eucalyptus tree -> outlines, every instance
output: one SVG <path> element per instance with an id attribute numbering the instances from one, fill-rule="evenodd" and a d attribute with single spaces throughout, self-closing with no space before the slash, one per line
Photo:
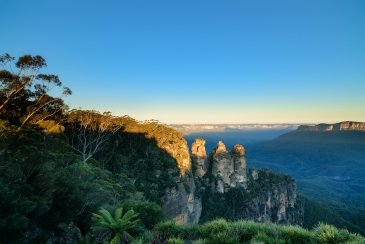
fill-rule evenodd
<path id="1" fill-rule="evenodd" d="M 90 110 L 72 110 L 68 115 L 68 127 L 70 139 L 70 144 L 73 149 L 81 155 L 83 162 L 87 162 L 91 157 L 101 150 L 105 142 L 109 140 L 113 134 L 120 130 L 122 126 L 117 120 L 117 119 L 108 112 L 102 114 L 96 111 Z"/>
<path id="2" fill-rule="evenodd" d="M 0 118 L 12 121 L 23 125 L 29 122 L 36 123 L 40 121 L 60 115 L 68 108 L 64 103 L 62 98 L 72 94 L 71 90 L 67 87 L 63 86 L 58 76 L 53 74 L 44 74 L 40 72 L 43 68 L 47 67 L 46 60 L 41 56 L 24 55 L 18 58 L 16 62 L 14 57 L 6 53 L 0 56 Z"/>

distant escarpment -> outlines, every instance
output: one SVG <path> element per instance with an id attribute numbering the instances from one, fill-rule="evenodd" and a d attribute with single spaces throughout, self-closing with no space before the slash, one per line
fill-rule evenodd
<path id="1" fill-rule="evenodd" d="M 365 122 L 364 122 L 345 121 L 340 123 L 332 124 L 327 124 L 323 123 L 316 125 L 302 125 L 298 127 L 297 131 L 365 131 Z"/>
<path id="2" fill-rule="evenodd" d="M 262 222 L 271 222 L 287 224 L 295 224 L 302 225 L 304 216 L 303 205 L 297 201 L 296 185 L 294 181 L 291 177 L 285 175 L 275 174 L 266 169 L 256 170 L 251 168 L 247 173 L 246 164 L 246 155 L 245 148 L 241 145 L 235 145 L 231 151 L 227 150 L 223 142 L 219 141 L 215 149 L 207 156 L 205 149 L 205 139 L 196 139 L 192 145 L 192 159 L 193 173 L 195 181 L 195 194 L 201 198 L 202 211 L 200 221 L 203 222 L 220 217 L 233 220 L 236 219 L 249 219 Z"/>

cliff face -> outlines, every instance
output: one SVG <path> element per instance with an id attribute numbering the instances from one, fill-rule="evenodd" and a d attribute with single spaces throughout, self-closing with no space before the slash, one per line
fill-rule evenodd
<path id="1" fill-rule="evenodd" d="M 295 224 L 302 225 L 304 217 L 303 206 L 297 202 L 296 195 L 296 185 L 293 179 L 288 176 L 275 174 L 266 169 L 257 170 L 251 169 L 247 175 L 246 162 L 246 153 L 245 148 L 241 145 L 235 145 L 229 152 L 222 141 L 219 142 L 214 150 L 208 156 L 205 149 L 205 139 L 196 139 L 192 145 L 191 150 L 191 154 L 192 170 L 188 173 L 175 179 L 176 186 L 167 189 L 162 201 L 165 214 L 180 224 L 189 224 L 221 217 L 229 219 L 250 219 L 262 222 L 273 222 L 287 224 Z M 174 155 L 179 153 L 171 151 Z"/>
<path id="2" fill-rule="evenodd" d="M 175 220 L 176 223 L 184 225 L 185 224 L 191 224 L 198 223 L 201 215 L 202 207 L 201 199 L 196 197 L 196 188 L 195 183 L 193 177 L 189 176 L 185 176 L 184 178 L 180 178 L 176 179 L 177 187 L 171 188 L 167 190 L 162 202 L 164 203 L 162 207 L 166 215 L 167 216 Z"/>
<path id="3" fill-rule="evenodd" d="M 185 224 L 191 224 L 198 223 L 201 215 L 202 207 L 201 199 L 196 197 L 196 186 L 193 176 L 187 173 L 191 171 L 190 156 L 186 141 L 185 140 L 179 145 L 169 144 L 163 148 L 176 159 L 178 166 L 180 177 L 175 177 L 176 186 L 167 189 L 162 200 L 162 207 L 167 217 L 174 219 L 176 223 L 184 225 Z M 200 149 L 196 149 L 202 156 L 205 152 L 205 147 L 201 147 Z M 177 172 L 171 172 L 170 175 L 176 175 Z M 200 151 L 204 149 L 204 152 Z"/>
<path id="4" fill-rule="evenodd" d="M 235 145 L 232 151 L 228 152 L 223 142 L 219 141 L 216 148 L 214 150 L 211 155 L 212 169 L 211 173 L 212 173 L 214 180 L 214 186 L 217 192 L 222 193 L 226 192 L 235 187 L 246 187 L 247 178 L 246 173 L 246 164 L 245 151 L 242 145 Z"/>
<path id="5" fill-rule="evenodd" d="M 342 122 L 334 124 L 320 124 L 311 126 L 307 125 L 302 125 L 298 127 L 297 131 L 365 131 L 365 123 L 363 122 L 344 121 L 346 122 Z"/>
<path id="6" fill-rule="evenodd" d="M 284 224 L 295 224 L 302 225 L 304 220 L 304 209 L 301 203 L 297 202 L 296 185 L 294 181 L 287 178 L 277 181 L 277 183 L 272 185 L 266 184 L 264 182 L 271 179 L 275 179 L 276 175 L 267 169 L 262 169 L 260 170 L 250 170 L 250 179 L 252 182 L 249 191 L 257 190 L 257 188 L 261 188 L 257 196 L 252 198 L 249 202 L 246 209 L 246 218 L 253 219 L 262 222 L 274 222 Z"/>
<path id="7" fill-rule="evenodd" d="M 227 150 L 223 142 L 218 142 L 217 146 L 207 158 L 205 151 L 205 141 L 202 139 L 197 139 L 192 145 L 192 164 L 195 169 L 195 179 L 197 187 L 197 192 L 201 192 L 203 209 L 202 220 L 204 221 L 218 217 L 224 217 L 230 219 L 250 219 L 262 222 L 271 222 L 302 225 L 304 216 L 303 207 L 296 201 L 296 185 L 293 179 L 287 176 L 279 175 L 273 173 L 266 169 L 258 170 L 250 170 L 247 176 L 245 148 L 241 145 L 235 145 L 231 151 Z M 211 206 L 212 201 L 216 206 Z"/>

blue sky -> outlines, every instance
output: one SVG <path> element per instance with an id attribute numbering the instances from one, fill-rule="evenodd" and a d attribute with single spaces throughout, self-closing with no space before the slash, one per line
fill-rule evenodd
<path id="1" fill-rule="evenodd" d="M 8 52 L 14 56 L 26 54 L 39 54 L 46 58 L 48 65 L 47 72 L 58 74 L 66 86 L 72 87 L 74 94 L 66 100 L 71 107 L 112 111 L 116 115 L 127 114 L 140 120 L 156 119 L 166 123 L 299 123 L 336 122 L 346 120 L 365 121 L 365 1 L 310 0 L 282 1 L 261 0 L 203 1 L 146 1 L 53 1 L 39 0 L 31 1 L 1 0 L 0 5 L 0 20 L 1 26 L 0 53 Z"/>

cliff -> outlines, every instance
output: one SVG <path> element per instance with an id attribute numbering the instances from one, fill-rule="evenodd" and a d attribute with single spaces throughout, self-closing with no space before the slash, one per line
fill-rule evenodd
<path id="1" fill-rule="evenodd" d="M 202 207 L 201 199 L 196 196 L 196 188 L 194 180 L 191 176 L 186 176 L 183 178 L 176 178 L 177 186 L 169 189 L 167 189 L 166 193 L 162 200 L 163 204 L 162 208 L 167 216 L 173 219 L 177 224 L 186 225 L 184 224 L 198 223 L 201 215 Z"/>
<path id="2" fill-rule="evenodd" d="M 339 123 L 333 124 L 324 124 L 324 123 L 316 125 L 302 125 L 298 127 L 297 131 L 365 131 L 365 122 L 344 121 Z"/>
<path id="3" fill-rule="evenodd" d="M 205 139 L 196 139 L 191 147 L 191 168 L 186 170 L 184 175 L 176 176 L 176 172 L 170 172 L 171 176 L 175 175 L 175 186 L 167 188 L 161 200 L 162 206 L 167 217 L 174 219 L 176 223 L 183 225 L 202 222 L 221 217 L 232 220 L 239 219 L 249 219 L 261 222 L 270 222 L 302 225 L 304 216 L 303 205 L 297 201 L 296 184 L 292 178 L 285 175 L 275 174 L 266 169 L 257 170 L 253 169 L 247 170 L 246 149 L 238 144 L 228 151 L 223 142 L 219 141 L 216 147 L 209 155 L 205 150 Z M 185 145 L 172 147 L 169 154 L 176 155 L 186 155 L 186 149 Z M 185 161 L 190 162 L 186 157 Z"/>
<path id="4" fill-rule="evenodd" d="M 223 142 L 219 141 L 212 153 L 208 157 L 205 151 L 205 141 L 202 139 L 196 139 L 192 146 L 192 164 L 195 178 L 197 194 L 201 195 L 202 209 L 202 215 L 200 221 L 206 221 L 220 217 L 231 219 L 249 219 L 262 222 L 271 222 L 287 224 L 294 224 L 303 225 L 304 212 L 302 204 L 297 201 L 296 185 L 294 181 L 291 177 L 285 175 L 275 174 L 266 169 L 256 170 L 251 168 L 248 175 L 246 168 L 246 153 L 245 148 L 241 145 L 235 145 L 231 151 L 227 150 Z"/>

